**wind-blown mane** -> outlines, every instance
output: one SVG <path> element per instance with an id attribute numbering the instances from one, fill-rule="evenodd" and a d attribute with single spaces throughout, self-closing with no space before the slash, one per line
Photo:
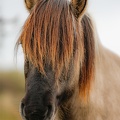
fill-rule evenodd
<path id="1" fill-rule="evenodd" d="M 95 56 L 94 35 L 90 18 L 86 15 L 85 15 L 81 18 L 80 18 L 82 22 L 80 24 L 79 20 L 76 20 L 72 12 L 72 6 L 70 6 L 68 1 L 64 0 L 39 0 L 36 4 L 34 8 L 32 10 L 30 15 L 24 25 L 23 30 L 19 39 L 19 42 L 22 43 L 23 50 L 26 58 L 28 58 L 39 70 L 42 74 L 45 74 L 45 65 L 48 64 L 52 66 L 53 71 L 55 71 L 55 74 L 58 79 L 64 67 L 66 70 L 66 74 L 67 72 L 71 63 L 71 60 L 74 64 L 79 61 L 80 69 L 80 75 L 79 79 L 80 93 L 83 97 L 89 94 L 90 87 L 91 85 L 90 84 L 94 76 L 93 74 L 94 72 L 94 60 Z"/>

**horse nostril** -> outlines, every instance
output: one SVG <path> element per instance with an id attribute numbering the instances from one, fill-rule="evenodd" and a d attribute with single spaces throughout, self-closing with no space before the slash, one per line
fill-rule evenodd
<path id="1" fill-rule="evenodd" d="M 52 105 L 48 105 L 48 107 L 47 116 L 51 117 L 52 113 L 53 110 Z"/>
<path id="2" fill-rule="evenodd" d="M 26 116 L 25 111 L 25 107 L 24 103 L 21 102 L 21 113 L 22 117 L 25 117 Z"/>

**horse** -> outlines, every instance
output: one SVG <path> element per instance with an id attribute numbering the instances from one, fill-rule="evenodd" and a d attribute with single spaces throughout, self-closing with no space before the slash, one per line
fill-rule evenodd
<path id="1" fill-rule="evenodd" d="M 25 4 L 27 9 L 30 13 L 24 25 L 19 38 L 17 42 L 17 45 L 21 44 L 23 51 L 25 60 L 24 64 L 25 84 L 25 95 L 21 102 L 20 110 L 21 114 L 23 120 L 120 120 L 120 57 L 116 55 L 102 45 L 100 41 L 92 19 L 86 10 L 88 4 L 88 0 L 70 0 L 72 1 L 64 0 L 25 0 Z"/>

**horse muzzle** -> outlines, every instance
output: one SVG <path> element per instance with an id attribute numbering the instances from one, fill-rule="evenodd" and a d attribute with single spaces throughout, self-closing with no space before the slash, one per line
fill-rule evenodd
<path id="1" fill-rule="evenodd" d="M 40 105 L 35 105 L 25 106 L 23 102 L 21 102 L 20 108 L 20 112 L 23 120 L 54 120 L 55 107 L 52 105 L 44 106 L 40 107 Z"/>

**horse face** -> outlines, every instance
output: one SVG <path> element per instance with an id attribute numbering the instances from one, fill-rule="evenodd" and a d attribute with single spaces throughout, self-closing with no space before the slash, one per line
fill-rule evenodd
<path id="1" fill-rule="evenodd" d="M 70 67 L 69 74 L 66 79 L 64 73 L 64 69 L 63 72 L 59 78 L 59 80 L 56 80 L 55 77 L 54 73 L 50 66 L 48 65 L 46 65 L 45 69 L 46 75 L 41 74 L 36 67 L 33 66 L 29 61 L 25 61 L 25 70 L 26 88 L 26 94 L 21 103 L 21 113 L 24 119 L 31 120 L 50 120 L 54 118 L 58 107 L 59 106 L 63 103 L 69 100 L 70 97 L 72 97 L 74 90 L 73 91 L 74 86 L 71 80 L 73 76 L 72 75 L 73 70 L 71 69 L 73 68 L 72 65 Z"/>
<path id="2" fill-rule="evenodd" d="M 30 10 L 32 15 L 34 16 L 31 15 L 29 20 L 26 22 L 28 22 L 24 28 L 22 36 L 20 39 L 23 41 L 21 41 L 26 57 L 28 54 L 29 58 L 25 61 L 25 70 L 26 90 L 26 94 L 21 103 L 21 112 L 23 119 L 28 120 L 53 120 L 55 119 L 57 115 L 57 111 L 61 105 L 67 102 L 69 102 L 70 98 L 73 98 L 75 87 L 76 85 L 79 89 L 79 79 L 80 63 L 82 63 L 83 55 L 83 47 L 81 43 L 80 47 L 77 47 L 78 43 L 80 43 L 77 36 L 75 36 L 69 37 L 74 34 L 74 27 L 72 27 L 73 24 L 71 22 L 72 18 L 72 16 L 68 16 L 69 20 L 66 20 L 66 16 L 68 12 L 65 13 L 61 11 L 66 3 L 64 3 L 64 0 L 62 2 L 61 0 L 57 3 L 56 0 L 55 1 L 51 1 L 49 7 L 49 5 L 45 7 L 51 9 L 54 8 L 54 6 L 51 8 L 51 5 L 54 5 L 52 2 L 55 2 L 55 4 L 60 2 L 61 3 L 60 10 L 62 14 L 61 15 L 62 17 L 59 16 L 60 22 L 62 24 L 58 24 L 57 27 L 60 26 L 58 30 L 62 30 L 60 29 L 64 30 L 60 32 L 59 33 L 58 37 L 55 33 L 57 31 L 55 30 L 56 26 L 57 17 L 57 12 L 54 12 L 53 17 L 55 22 L 50 22 L 55 24 L 52 25 L 48 31 L 46 29 L 46 24 L 44 23 L 49 21 L 47 19 L 43 20 L 43 24 L 42 22 L 41 27 L 41 32 L 40 32 L 37 24 L 34 24 L 32 17 L 34 18 L 35 10 L 31 11 L 35 3 L 36 5 L 36 9 L 38 6 L 38 10 L 39 16 L 35 20 L 39 18 L 41 20 L 39 17 L 44 18 L 44 17 L 45 16 L 41 17 L 43 13 L 39 10 L 43 7 L 39 6 L 39 4 L 42 4 L 46 5 L 46 2 L 44 0 L 43 2 L 35 0 L 25 0 L 26 5 L 28 10 Z M 82 14 L 86 4 L 86 0 L 79 1 L 75 0 L 76 1 L 73 0 L 71 6 L 73 11 L 74 17 L 78 18 L 83 15 Z M 45 74 L 41 73 L 38 68 L 41 64 L 40 64 L 36 67 L 35 68 L 36 62 L 41 63 L 44 68 Z M 48 38 L 44 36 L 44 31 L 42 31 L 43 30 L 45 30 L 48 35 L 50 35 Z M 55 41 L 58 39 L 54 39 L 54 37 L 64 39 L 57 42 Z M 80 54 L 76 54 L 79 48 L 81 49 L 81 56 Z M 60 70 L 55 68 L 54 71 L 52 66 L 53 66 L 56 65 Z M 40 37 L 44 37 L 44 39 L 42 39 L 36 42 L 36 41 Z M 46 9 L 46 13 L 47 14 L 49 13 L 48 9 Z M 64 26 L 69 26 L 69 28 L 70 29 L 65 29 L 66 27 Z M 68 44 L 66 38 L 69 38 L 69 42 Z M 35 32 L 32 37 L 31 38 L 31 33 L 32 33 Z M 66 35 L 62 33 L 66 33 L 67 37 L 62 37 Z M 76 38 L 76 43 L 74 42 L 74 38 Z M 69 9 L 69 5 L 66 6 L 68 7 L 67 12 Z M 50 38 L 53 38 L 51 43 Z M 33 26 L 33 28 L 28 29 L 30 28 L 29 27 Z M 58 74 L 56 78 L 56 73 L 60 73 Z M 49 11 L 53 12 L 54 9 Z M 64 22 L 62 22 L 62 21 L 64 17 Z M 56 62 L 56 58 L 58 62 L 57 64 Z M 41 22 L 38 21 L 39 25 Z M 50 31 L 52 34 L 48 33 Z M 41 36 L 38 34 L 43 34 Z M 59 54 L 56 52 L 59 51 Z M 51 64 L 51 63 L 55 63 L 56 64 Z M 67 23 L 71 23 L 70 25 Z M 57 46 L 58 44 L 59 42 L 59 46 Z M 45 58 L 45 62 L 44 64 L 44 60 Z M 48 28 L 50 25 L 47 26 Z M 80 29 L 75 28 L 78 30 Z M 39 56 L 44 55 L 41 57 Z M 35 39 L 32 38 L 35 37 Z M 37 2 L 39 3 L 38 5 Z M 37 13 L 37 8 L 36 11 Z M 27 32 L 28 34 L 25 33 Z M 37 57 L 32 57 L 35 56 Z M 37 58 L 37 62 L 36 61 Z"/>

